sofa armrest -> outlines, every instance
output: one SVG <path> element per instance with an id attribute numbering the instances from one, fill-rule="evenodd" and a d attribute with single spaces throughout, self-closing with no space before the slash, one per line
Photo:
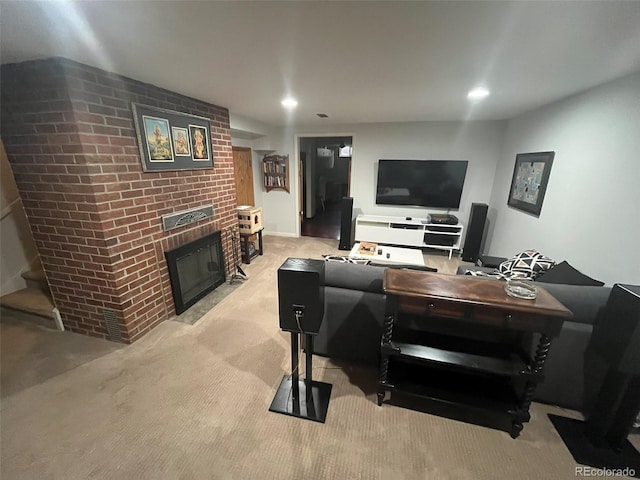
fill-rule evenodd
<path id="1" fill-rule="evenodd" d="M 544 366 L 544 380 L 535 390 L 534 399 L 541 402 L 582 411 L 584 407 L 585 366 L 584 361 L 585 353 L 592 331 L 593 326 L 569 321 L 565 321 L 559 337 L 554 338 Z M 531 352 L 533 356 L 538 342 L 534 342 Z"/>
<path id="2" fill-rule="evenodd" d="M 611 291 L 611 287 L 591 286 L 583 286 L 560 284 L 536 283 L 536 287 L 545 289 L 548 292 L 573 313 L 573 317 L 570 321 L 583 324 L 594 325 L 599 316 L 605 307 Z"/>
<path id="3" fill-rule="evenodd" d="M 325 286 L 325 303 L 323 320 L 318 334 L 314 340 L 314 352 L 318 354 L 341 360 L 346 360 L 373 365 L 377 365 L 380 353 L 380 345 L 386 300 L 386 295 L 369 292 Z"/>
<path id="4" fill-rule="evenodd" d="M 349 263 L 335 262 L 326 262 L 325 267 L 325 286 L 383 294 L 383 288 L 384 268 L 375 266 Z"/>

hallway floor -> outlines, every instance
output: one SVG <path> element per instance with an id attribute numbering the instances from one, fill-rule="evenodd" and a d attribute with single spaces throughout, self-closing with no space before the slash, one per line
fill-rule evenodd
<path id="1" fill-rule="evenodd" d="M 339 239 L 340 231 L 340 221 L 341 217 L 340 202 L 326 203 L 324 211 L 320 210 L 313 218 L 303 220 L 301 228 L 301 235 L 311 237 L 333 239 Z"/>

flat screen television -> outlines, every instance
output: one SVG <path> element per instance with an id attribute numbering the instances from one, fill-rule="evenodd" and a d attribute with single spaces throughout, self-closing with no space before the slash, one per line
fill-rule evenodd
<path id="1" fill-rule="evenodd" d="M 459 208 L 467 167 L 468 161 L 430 160 L 394 160 L 380 159 L 378 166 L 376 204 L 385 205 L 405 205 L 438 208 L 455 209 Z"/>

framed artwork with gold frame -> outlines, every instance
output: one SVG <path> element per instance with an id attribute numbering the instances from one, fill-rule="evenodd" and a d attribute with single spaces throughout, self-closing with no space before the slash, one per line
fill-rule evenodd
<path id="1" fill-rule="evenodd" d="M 195 161 L 208 161 L 210 158 L 210 139 L 206 129 L 207 128 L 196 125 L 189 125 L 189 133 L 191 141 L 191 147 L 193 159 Z"/>
<path id="2" fill-rule="evenodd" d="M 175 156 L 190 156 L 191 154 L 189 135 L 187 128 L 177 127 L 173 126 L 172 129 L 172 134 Z"/>

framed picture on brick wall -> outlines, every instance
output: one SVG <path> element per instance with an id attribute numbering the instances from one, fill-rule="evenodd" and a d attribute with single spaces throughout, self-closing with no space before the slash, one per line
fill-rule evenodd
<path id="1" fill-rule="evenodd" d="M 174 147 L 174 151 L 176 156 L 190 156 L 191 154 L 188 130 L 186 128 L 176 127 L 172 127 L 172 135 Z"/>
<path id="2" fill-rule="evenodd" d="M 155 107 L 132 103 L 132 109 L 143 171 L 147 172 L 156 171 L 206 169 L 214 167 L 211 137 L 210 119 Z"/>
<path id="3" fill-rule="evenodd" d="M 192 152 L 194 161 L 208 161 L 210 158 L 210 140 L 205 128 L 195 125 L 189 125 L 189 132 L 191 140 Z"/>
<path id="4" fill-rule="evenodd" d="M 173 149 L 169 132 L 169 122 L 162 118 L 143 115 L 144 130 L 144 134 L 146 146 L 146 152 L 150 162 L 174 162 Z"/>

